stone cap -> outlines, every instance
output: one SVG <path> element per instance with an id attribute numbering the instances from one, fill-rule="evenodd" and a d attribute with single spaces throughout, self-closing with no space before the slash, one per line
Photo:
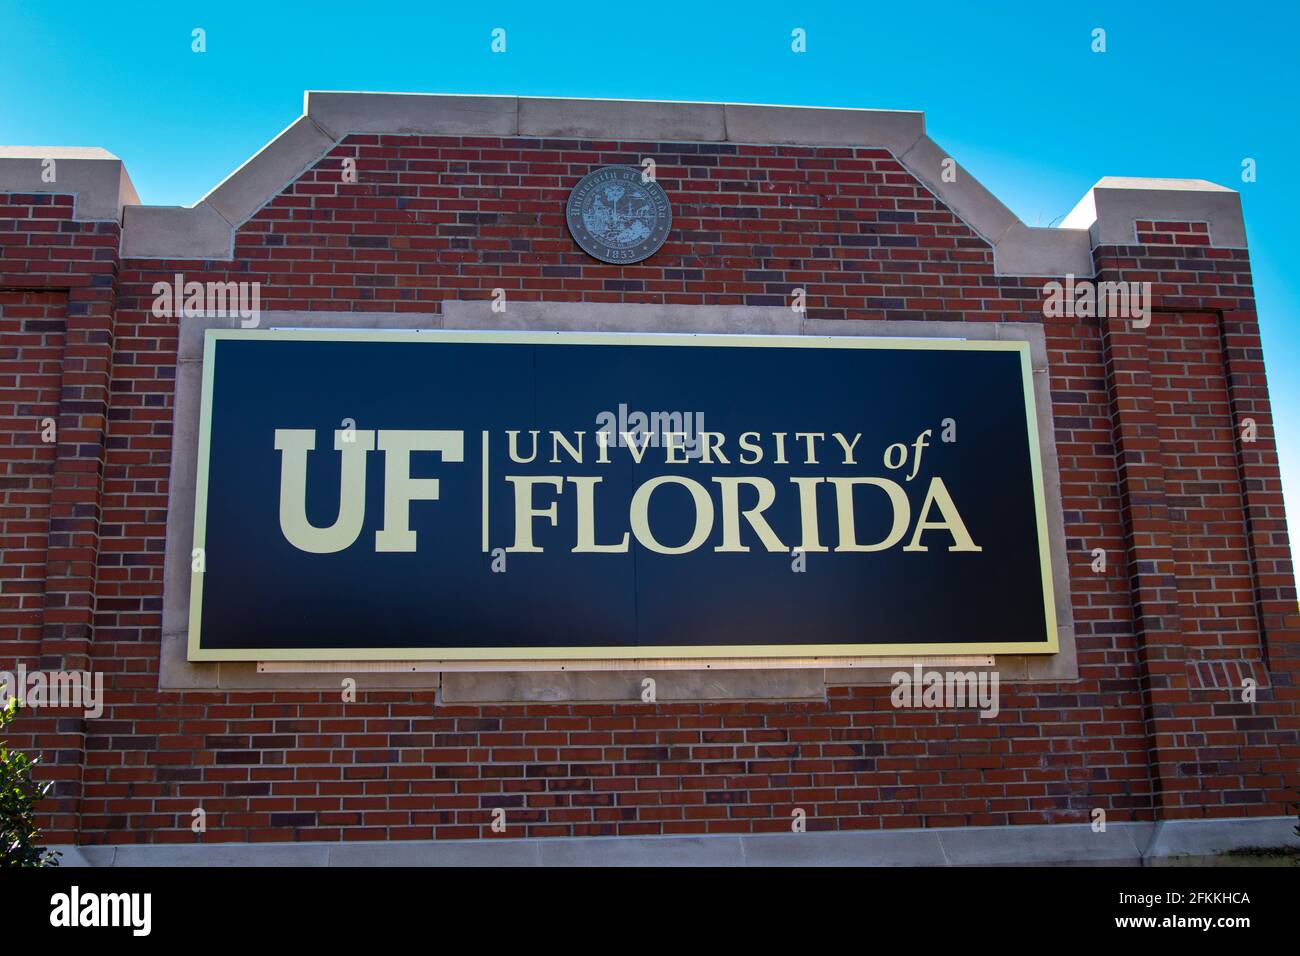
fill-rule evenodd
<path id="1" fill-rule="evenodd" d="M 138 205 L 140 200 L 121 160 L 101 147 L 23 146 L 0 146 L 0 192 L 72 194 L 75 198 L 73 218 L 79 221 L 121 221 L 123 208 L 128 205 Z M 46 182 L 52 173 L 53 181 Z"/>
<path id="2" fill-rule="evenodd" d="M 870 147 L 884 148 L 993 248 L 996 273 L 1015 276 L 1092 275 L 1094 245 L 1135 242 L 1135 219 L 1208 221 L 1213 245 L 1245 246 L 1238 194 L 1203 181 L 1102 179 L 1058 228 L 1029 227 L 926 135 L 923 112 L 724 103 L 437 94 L 307 91 L 302 115 L 192 207 L 140 207 L 131 189 L 124 221 L 122 255 L 141 258 L 232 259 L 235 231 L 350 133 L 563 139 Z M 18 191 L 0 166 L 0 191 Z M 102 151 L 96 161 L 116 160 Z"/>
<path id="3" fill-rule="evenodd" d="M 1202 222 L 1208 224 L 1211 245 L 1220 248 L 1245 248 L 1247 244 L 1239 192 L 1204 180 L 1130 177 L 1103 177 L 1062 221 L 1062 227 L 1088 230 L 1093 245 L 1132 245 L 1138 242 L 1135 224 L 1139 220 L 1152 221 Z"/>

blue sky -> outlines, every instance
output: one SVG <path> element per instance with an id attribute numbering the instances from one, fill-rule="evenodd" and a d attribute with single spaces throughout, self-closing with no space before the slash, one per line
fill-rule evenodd
<path id="1" fill-rule="evenodd" d="M 1286 177 L 1286 163 L 1300 153 L 1297 123 L 1300 63 L 1292 45 L 1300 20 L 1297 4 L 1149 3 L 766 3 L 478 4 L 318 2 L 96 3 L 0 1 L 0 143 L 103 146 L 124 160 L 144 203 L 192 204 L 300 114 L 304 89 L 482 93 L 751 102 L 925 110 L 929 134 L 1030 225 L 1054 225 L 1102 175 L 1202 178 L 1242 191 L 1289 513 L 1300 514 L 1300 283 L 1294 263 L 1300 258 L 1300 197 Z M 807 53 L 792 54 L 789 37 L 796 26 L 807 31 Z M 1258 163 L 1258 182 L 1241 183 L 1241 161 L 1248 156 Z M 491 30 L 506 29 L 506 54 L 490 52 Z M 191 30 L 206 30 L 207 53 L 191 53 Z M 1091 52 L 1091 30 L 1106 29 L 1107 53 Z"/>

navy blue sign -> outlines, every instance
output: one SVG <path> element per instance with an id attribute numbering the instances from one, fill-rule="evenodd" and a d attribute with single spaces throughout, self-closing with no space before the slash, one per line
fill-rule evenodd
<path id="1" fill-rule="evenodd" d="M 191 600 L 190 657 L 195 660 L 322 659 L 513 659 L 884 655 L 904 653 L 1047 653 L 1057 651 L 1041 474 L 1027 346 L 1023 343 L 755 336 L 229 331 L 207 332 Z"/>

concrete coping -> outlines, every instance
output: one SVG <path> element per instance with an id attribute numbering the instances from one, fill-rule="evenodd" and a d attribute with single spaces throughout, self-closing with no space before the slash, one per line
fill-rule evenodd
<path id="1" fill-rule="evenodd" d="M 1092 247 L 1102 244 L 1132 244 L 1136 239 L 1133 223 L 1138 219 L 1208 222 L 1212 245 L 1237 249 L 1246 245 L 1239 198 L 1235 191 L 1198 180 L 1102 178 L 1057 228 L 1030 228 L 926 135 L 923 112 L 753 104 L 475 95 L 307 91 L 302 115 L 192 207 L 141 207 L 119 161 L 104 151 L 88 147 L 60 162 L 85 165 L 106 164 L 105 182 L 79 200 L 79 218 L 121 218 L 122 206 L 133 206 L 124 223 L 123 255 L 137 258 L 231 260 L 235 231 L 349 134 L 478 136 L 649 142 L 684 142 L 863 147 L 884 148 L 994 249 L 995 270 L 1001 275 L 1032 276 L 1092 275 Z M 55 148 L 23 147 L 13 157 L 0 149 L 0 191 L 53 191 L 40 183 L 40 160 Z"/>
<path id="2" fill-rule="evenodd" d="M 1220 248 L 1245 248 L 1247 244 L 1239 192 L 1204 180 L 1104 177 L 1096 183 L 1061 223 L 1062 228 L 1087 230 L 1092 245 L 1133 245 L 1138 243 L 1136 221 L 1171 221 L 1204 223 L 1208 224 L 1210 245 Z"/>
<path id="3" fill-rule="evenodd" d="M 1290 865 L 1294 859 L 1293 819 L 1285 817 L 1114 822 L 1098 833 L 1088 824 L 1052 824 L 877 830 L 822 831 L 692 836 L 500 838 L 487 839 L 347 842 L 60 845 L 62 867 L 217 866 L 309 866 L 314 867 L 407 866 L 473 867 L 478 866 L 872 866 L 1016 866 L 1073 865 L 1147 867 L 1202 865 Z M 1250 854 L 1256 849 L 1273 851 L 1271 856 Z"/>
<path id="4" fill-rule="evenodd" d="M 77 221 L 106 221 L 121 222 L 123 207 L 140 204 L 140 200 L 121 160 L 101 147 L 0 146 L 0 193 L 45 194 L 72 194 L 75 198 L 73 219 Z"/>

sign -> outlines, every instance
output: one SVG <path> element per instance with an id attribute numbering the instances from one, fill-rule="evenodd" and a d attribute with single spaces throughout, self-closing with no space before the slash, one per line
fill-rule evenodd
<path id="1" fill-rule="evenodd" d="M 1057 640 L 1028 346 L 1018 342 L 813 337 L 462 332 L 372 332 L 209 330 L 205 345 L 189 638 L 190 660 L 528 659 L 812 656 L 1056 652 Z"/>
<path id="2" fill-rule="evenodd" d="M 633 167 L 607 166 L 593 171 L 582 178 L 572 191 L 566 204 L 566 221 L 573 238 L 582 249 L 595 258 L 607 263 L 622 264 L 639 262 L 653 255 L 664 243 L 671 227 L 671 206 L 663 188 Z"/>

